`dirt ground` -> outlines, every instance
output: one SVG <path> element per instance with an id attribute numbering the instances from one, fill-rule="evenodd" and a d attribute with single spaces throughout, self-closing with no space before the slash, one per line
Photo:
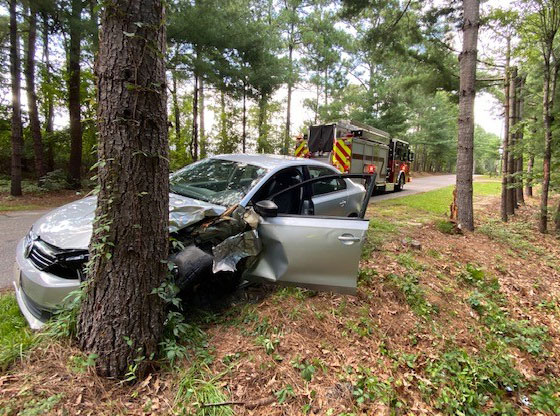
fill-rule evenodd
<path id="1" fill-rule="evenodd" d="M 66 190 L 62 190 L 60 191 L 55 191 L 40 193 L 25 194 L 19 197 L 14 197 L 4 193 L 0 193 L 0 212 L 25 209 L 26 210 L 37 210 L 54 208 L 84 197 L 85 193 L 84 192 L 78 193 L 76 191 Z"/>
<path id="2" fill-rule="evenodd" d="M 327 415 L 452 414 L 456 408 L 473 408 L 471 414 L 555 414 L 555 407 L 538 404 L 542 397 L 560 400 L 559 392 L 545 393 L 546 383 L 560 379 L 560 243 L 554 235 L 540 235 L 534 230 L 538 204 L 534 199 L 521 208 L 504 233 L 498 220 L 499 202 L 494 196 L 476 200 L 477 232 L 465 234 L 443 233 L 433 219 L 411 217 L 397 223 L 386 214 L 374 214 L 375 220 L 390 225 L 392 231 L 371 230 L 370 238 L 379 244 L 362 259 L 357 297 L 286 288 L 251 287 L 229 300 L 228 309 L 197 311 L 194 321 L 205 333 L 205 343 L 192 347 L 190 357 L 133 385 L 97 378 L 83 362 L 85 358 L 67 341 L 44 344 L 15 364 L 0 380 L 0 414 L 12 414 L 41 407 L 49 414 L 104 414 Z M 200 356 L 206 362 L 185 384 L 185 373 L 199 364 Z M 221 390 L 222 399 L 199 392 Z M 411 240 L 419 242 L 422 248 L 412 249 Z M 192 391 L 178 392 L 186 384 Z"/>

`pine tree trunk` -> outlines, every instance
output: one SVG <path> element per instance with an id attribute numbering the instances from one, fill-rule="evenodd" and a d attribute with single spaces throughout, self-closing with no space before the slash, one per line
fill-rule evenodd
<path id="1" fill-rule="evenodd" d="M 11 129 L 11 142 L 12 146 L 11 169 L 11 183 L 10 192 L 12 196 L 22 196 L 22 191 L 21 186 L 22 174 L 23 136 L 22 128 L 20 92 L 21 72 L 21 67 L 19 51 L 19 42 L 17 29 L 16 0 L 9 1 L 10 25 L 10 64 L 11 82 L 12 104 Z"/>
<path id="2" fill-rule="evenodd" d="M 199 81 L 199 118 L 200 122 L 199 125 L 200 147 L 200 158 L 203 159 L 207 157 L 207 140 L 205 132 L 205 119 L 204 114 L 205 110 L 204 95 L 204 81 L 202 76 Z"/>
<path id="3" fill-rule="evenodd" d="M 163 331 L 164 305 L 158 295 L 151 293 L 165 280 L 168 249 L 169 166 L 166 105 L 165 48 L 165 30 L 163 4 L 162 0 L 115 0 L 103 10 L 101 18 L 102 28 L 97 69 L 99 146 L 99 183 L 100 187 L 90 249 L 92 260 L 86 291 L 78 321 L 78 335 L 80 347 L 86 352 L 98 354 L 96 369 L 101 376 L 122 377 L 132 364 L 138 363 L 136 373 L 140 378 L 153 361 Z"/>
<path id="4" fill-rule="evenodd" d="M 560 234 L 560 202 L 559 200 L 555 216 L 555 230 L 557 234 Z"/>
<path id="5" fill-rule="evenodd" d="M 267 99 L 263 94 L 259 98 L 258 107 L 257 130 L 258 134 L 257 145 L 257 153 L 266 153 L 266 143 L 267 139 L 265 130 L 266 116 Z"/>
<path id="6" fill-rule="evenodd" d="M 543 178 L 540 207 L 539 230 L 542 233 L 546 233 L 547 229 L 548 215 L 548 203 L 550 180 L 551 147 L 552 137 L 552 127 L 551 112 L 553 101 L 553 96 L 551 93 L 551 74 L 550 65 L 546 65 L 544 72 L 543 89 L 543 122 L 545 143 L 543 158 Z"/>
<path id="7" fill-rule="evenodd" d="M 53 99 L 51 94 L 47 94 L 44 98 L 46 101 L 44 117 L 45 117 L 45 139 L 46 151 L 45 170 L 48 172 L 54 170 L 54 154 L 51 137 L 54 126 L 54 106 Z M 42 27 L 43 55 L 43 59 L 45 67 L 45 78 L 44 82 L 49 83 L 51 82 L 51 72 L 49 56 L 49 26 L 47 13 L 42 13 L 43 29 Z"/>
<path id="8" fill-rule="evenodd" d="M 243 105 L 242 114 L 242 153 L 246 153 L 246 137 L 247 117 L 246 98 L 247 94 L 246 90 L 246 86 L 244 83 L 243 90 L 243 102 L 242 107 Z"/>
<path id="9" fill-rule="evenodd" d="M 532 179 L 534 162 L 535 158 L 534 154 L 530 153 L 529 159 L 527 163 L 527 179 L 525 183 L 525 194 L 529 197 L 533 197 L 533 192 Z"/>
<path id="10" fill-rule="evenodd" d="M 81 187 L 82 138 L 81 118 L 80 85 L 81 80 L 80 67 L 80 61 L 81 23 L 80 19 L 82 10 L 82 0 L 72 0 L 72 14 L 70 20 L 70 42 L 68 60 L 68 103 L 70 123 L 70 142 L 69 179 L 71 186 L 77 189 Z"/>
<path id="11" fill-rule="evenodd" d="M 43 144 L 40 124 L 37 104 L 37 100 L 35 88 L 35 61 L 36 39 L 37 16 L 34 3 L 32 1 L 30 4 L 28 36 L 27 41 L 27 49 L 25 71 L 28 110 L 29 114 L 29 120 L 31 135 L 33 139 L 33 146 L 35 161 L 35 168 L 37 177 L 40 178 L 46 174 L 44 159 Z"/>
<path id="12" fill-rule="evenodd" d="M 464 230 L 474 230 L 473 197 L 473 163 L 474 109 L 477 49 L 479 18 L 479 0 L 463 0 L 463 48 L 459 57 L 460 65 L 460 84 L 458 130 L 457 177 L 457 188 L 458 222 Z"/>
<path id="13" fill-rule="evenodd" d="M 174 119 L 175 135 L 175 139 L 177 144 L 181 143 L 181 131 L 180 114 L 180 110 L 178 102 L 177 91 L 177 75 L 175 70 L 171 70 L 172 78 L 172 98 Z"/>
<path id="14" fill-rule="evenodd" d="M 523 116 L 523 95 L 522 93 L 524 82 L 523 78 L 519 78 L 517 97 L 517 114 L 516 119 L 518 124 L 517 139 L 517 154 L 518 156 L 516 160 L 516 201 L 520 204 L 524 205 L 523 184 L 523 175 L 524 171 L 523 167 L 524 163 L 523 152 L 523 140 L 524 136 L 522 120 Z"/>
<path id="15" fill-rule="evenodd" d="M 193 146 L 192 158 L 193 162 L 198 160 L 198 92 L 198 75 L 194 73 L 194 84 L 193 99 L 192 118 L 193 122 L 192 127 L 192 138 L 191 138 Z"/>
<path id="16" fill-rule="evenodd" d="M 289 46 L 288 63 L 289 61 L 289 76 L 287 88 L 288 89 L 287 94 L 286 124 L 285 131 L 285 135 L 283 147 L 283 154 L 288 155 L 290 151 L 291 131 L 291 102 L 292 98 L 293 76 L 293 44 L 290 43 Z"/>
<path id="17" fill-rule="evenodd" d="M 510 78 L 509 97 L 509 122 L 510 126 L 509 131 L 508 167 L 508 207 L 507 205 L 508 215 L 513 215 L 515 212 L 516 205 L 515 177 L 514 177 L 516 166 L 515 160 L 516 144 L 516 102 L 517 104 L 516 95 L 517 91 L 516 87 L 517 75 L 517 70 L 514 66 L 511 70 Z"/>
<path id="18" fill-rule="evenodd" d="M 509 195 L 508 190 L 508 171 L 509 149 L 509 120 L 510 108 L 509 104 L 510 96 L 510 65 L 511 43 L 510 37 L 508 35 L 507 40 L 505 73 L 504 94 L 505 95 L 504 102 L 504 135 L 502 145 L 502 176 L 501 199 L 501 215 L 502 221 L 507 222 L 508 220 Z"/>

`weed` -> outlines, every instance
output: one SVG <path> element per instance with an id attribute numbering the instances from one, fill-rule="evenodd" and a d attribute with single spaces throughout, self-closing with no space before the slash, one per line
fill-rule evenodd
<path id="1" fill-rule="evenodd" d="M 403 293 L 408 304 L 416 315 L 426 318 L 433 314 L 438 314 L 438 308 L 426 300 L 424 289 L 419 284 L 418 276 L 411 274 L 407 274 L 403 276 L 398 276 L 394 274 L 390 274 L 385 277 Z"/>
<path id="2" fill-rule="evenodd" d="M 435 397 L 435 406 L 449 414 L 476 415 L 482 414 L 481 409 L 492 400 L 495 404 L 503 401 L 507 395 L 506 388 L 511 391 L 524 387 L 525 381 L 519 372 L 513 367 L 512 359 L 503 348 L 496 344 L 489 344 L 485 350 L 479 351 L 476 356 L 471 356 L 465 349 L 453 349 L 442 354 L 439 358 L 429 361 L 425 370 L 430 382 L 421 381 L 419 387 L 427 399 Z"/>
<path id="3" fill-rule="evenodd" d="M 559 379 L 549 381 L 549 382 L 538 387 L 538 389 L 531 397 L 532 407 L 547 414 L 553 414 L 557 415 L 560 414 L 560 379 Z"/>
<path id="4" fill-rule="evenodd" d="M 311 363 L 306 360 L 301 360 L 297 355 L 291 362 L 292 366 L 296 369 L 300 370 L 300 374 L 303 379 L 308 382 L 312 381 L 313 376 L 316 371 L 316 367 Z"/>
<path id="5" fill-rule="evenodd" d="M 20 357 L 36 343 L 37 339 L 30 330 L 20 312 L 14 294 L 5 294 L 0 296 L 0 371 L 4 371 L 14 360 Z"/>
<path id="6" fill-rule="evenodd" d="M 445 234 L 453 235 L 457 234 L 457 229 L 454 223 L 451 222 L 447 220 L 437 220 L 435 224 L 436 228 L 436 229 Z"/>
<path id="7" fill-rule="evenodd" d="M 358 285 L 367 285 L 374 281 L 375 278 L 379 275 L 377 271 L 373 269 L 365 268 L 360 268 L 358 276 Z"/>
<path id="8" fill-rule="evenodd" d="M 53 395 L 43 399 L 31 399 L 24 404 L 24 409 L 18 414 L 21 416 L 33 416 L 47 414 L 51 412 L 55 406 L 59 403 L 63 396 L 60 392 L 59 394 Z"/>
<path id="9" fill-rule="evenodd" d="M 536 326 L 532 326 L 530 322 L 526 320 L 517 320 L 511 319 L 505 307 L 506 303 L 506 299 L 500 291 L 500 285 L 496 278 L 487 278 L 483 270 L 478 269 L 471 265 L 467 265 L 466 272 L 461 273 L 460 277 L 462 281 L 475 288 L 470 294 L 466 301 L 480 316 L 481 320 L 490 332 L 490 335 L 497 337 L 499 340 L 517 347 L 532 354 L 537 355 L 543 351 L 543 345 L 548 338 L 548 330 L 544 327 Z"/>
<path id="10" fill-rule="evenodd" d="M 399 400 L 393 386 L 394 378 L 389 378 L 386 380 L 381 380 L 376 376 L 373 375 L 371 370 L 367 368 L 361 367 L 357 370 L 357 379 L 353 387 L 353 397 L 358 405 L 366 404 L 368 402 L 373 402 L 380 401 L 393 409 L 402 407 L 403 403 Z"/>
<path id="11" fill-rule="evenodd" d="M 90 353 L 87 357 L 79 356 L 81 355 L 75 356 L 73 355 L 69 357 L 70 363 L 70 367 L 72 371 L 78 373 L 82 373 L 86 372 L 89 368 L 93 368 L 98 357 L 98 355 L 94 353 Z"/>
<path id="12" fill-rule="evenodd" d="M 273 339 L 268 338 L 263 335 L 259 335 L 255 340 L 256 345 L 262 346 L 265 350 L 268 355 L 272 354 L 276 349 L 280 342 L 281 341 L 277 338 L 273 338 Z"/>
<path id="13" fill-rule="evenodd" d="M 443 255 L 438 251 L 434 249 L 428 249 L 426 252 L 429 256 L 435 259 L 442 259 L 443 257 Z"/>
<path id="14" fill-rule="evenodd" d="M 492 219 L 478 227 L 478 231 L 499 242 L 510 247 L 511 249 L 515 251 L 514 256 L 519 256 L 525 259 L 529 253 L 544 255 L 545 253 L 543 249 L 531 243 L 532 238 L 530 225 L 523 222 L 518 222 L 504 223 L 496 219 Z"/>
<path id="15" fill-rule="evenodd" d="M 291 385 L 287 385 L 287 386 L 280 390 L 274 393 L 277 399 L 279 404 L 283 404 L 285 402 L 290 398 L 295 396 L 295 393 L 292 386 Z"/>
<path id="16" fill-rule="evenodd" d="M 391 222 L 378 218 L 372 218 L 369 222 L 369 226 L 365 242 L 362 249 L 362 258 L 366 259 L 370 258 L 373 252 L 381 250 L 382 245 L 391 234 L 396 232 L 397 230 L 396 226 Z"/>
<path id="17" fill-rule="evenodd" d="M 414 256 L 409 253 L 404 253 L 397 255 L 397 263 L 402 266 L 409 270 L 416 271 L 420 271 L 424 270 L 424 266 L 415 259 Z"/>

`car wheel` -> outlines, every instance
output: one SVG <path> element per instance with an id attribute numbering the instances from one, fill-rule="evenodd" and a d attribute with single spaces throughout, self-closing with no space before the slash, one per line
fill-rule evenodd
<path id="1" fill-rule="evenodd" d="M 400 175 L 398 185 L 395 186 L 395 191 L 399 191 L 403 190 L 405 181 L 404 180 L 404 174 L 402 175 Z"/>
<path id="2" fill-rule="evenodd" d="M 177 266 L 177 274 L 175 282 L 180 291 L 183 291 L 193 287 L 197 284 L 202 282 L 204 279 L 212 276 L 212 271 L 213 257 L 209 254 L 193 245 L 187 247 L 182 251 L 171 257 L 171 261 Z"/>

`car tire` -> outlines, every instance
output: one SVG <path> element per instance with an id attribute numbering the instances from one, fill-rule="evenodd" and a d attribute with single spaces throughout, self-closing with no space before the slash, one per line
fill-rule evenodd
<path id="1" fill-rule="evenodd" d="M 398 192 L 403 190 L 405 181 L 404 178 L 404 174 L 402 175 L 400 175 L 398 183 L 395 187 L 395 191 L 397 191 Z"/>
<path id="2" fill-rule="evenodd" d="M 205 252 L 194 245 L 190 245 L 180 252 L 172 256 L 170 260 L 176 265 L 177 271 L 175 283 L 181 292 L 189 289 L 202 282 L 207 278 L 211 277 L 212 275 L 213 256 Z"/>

